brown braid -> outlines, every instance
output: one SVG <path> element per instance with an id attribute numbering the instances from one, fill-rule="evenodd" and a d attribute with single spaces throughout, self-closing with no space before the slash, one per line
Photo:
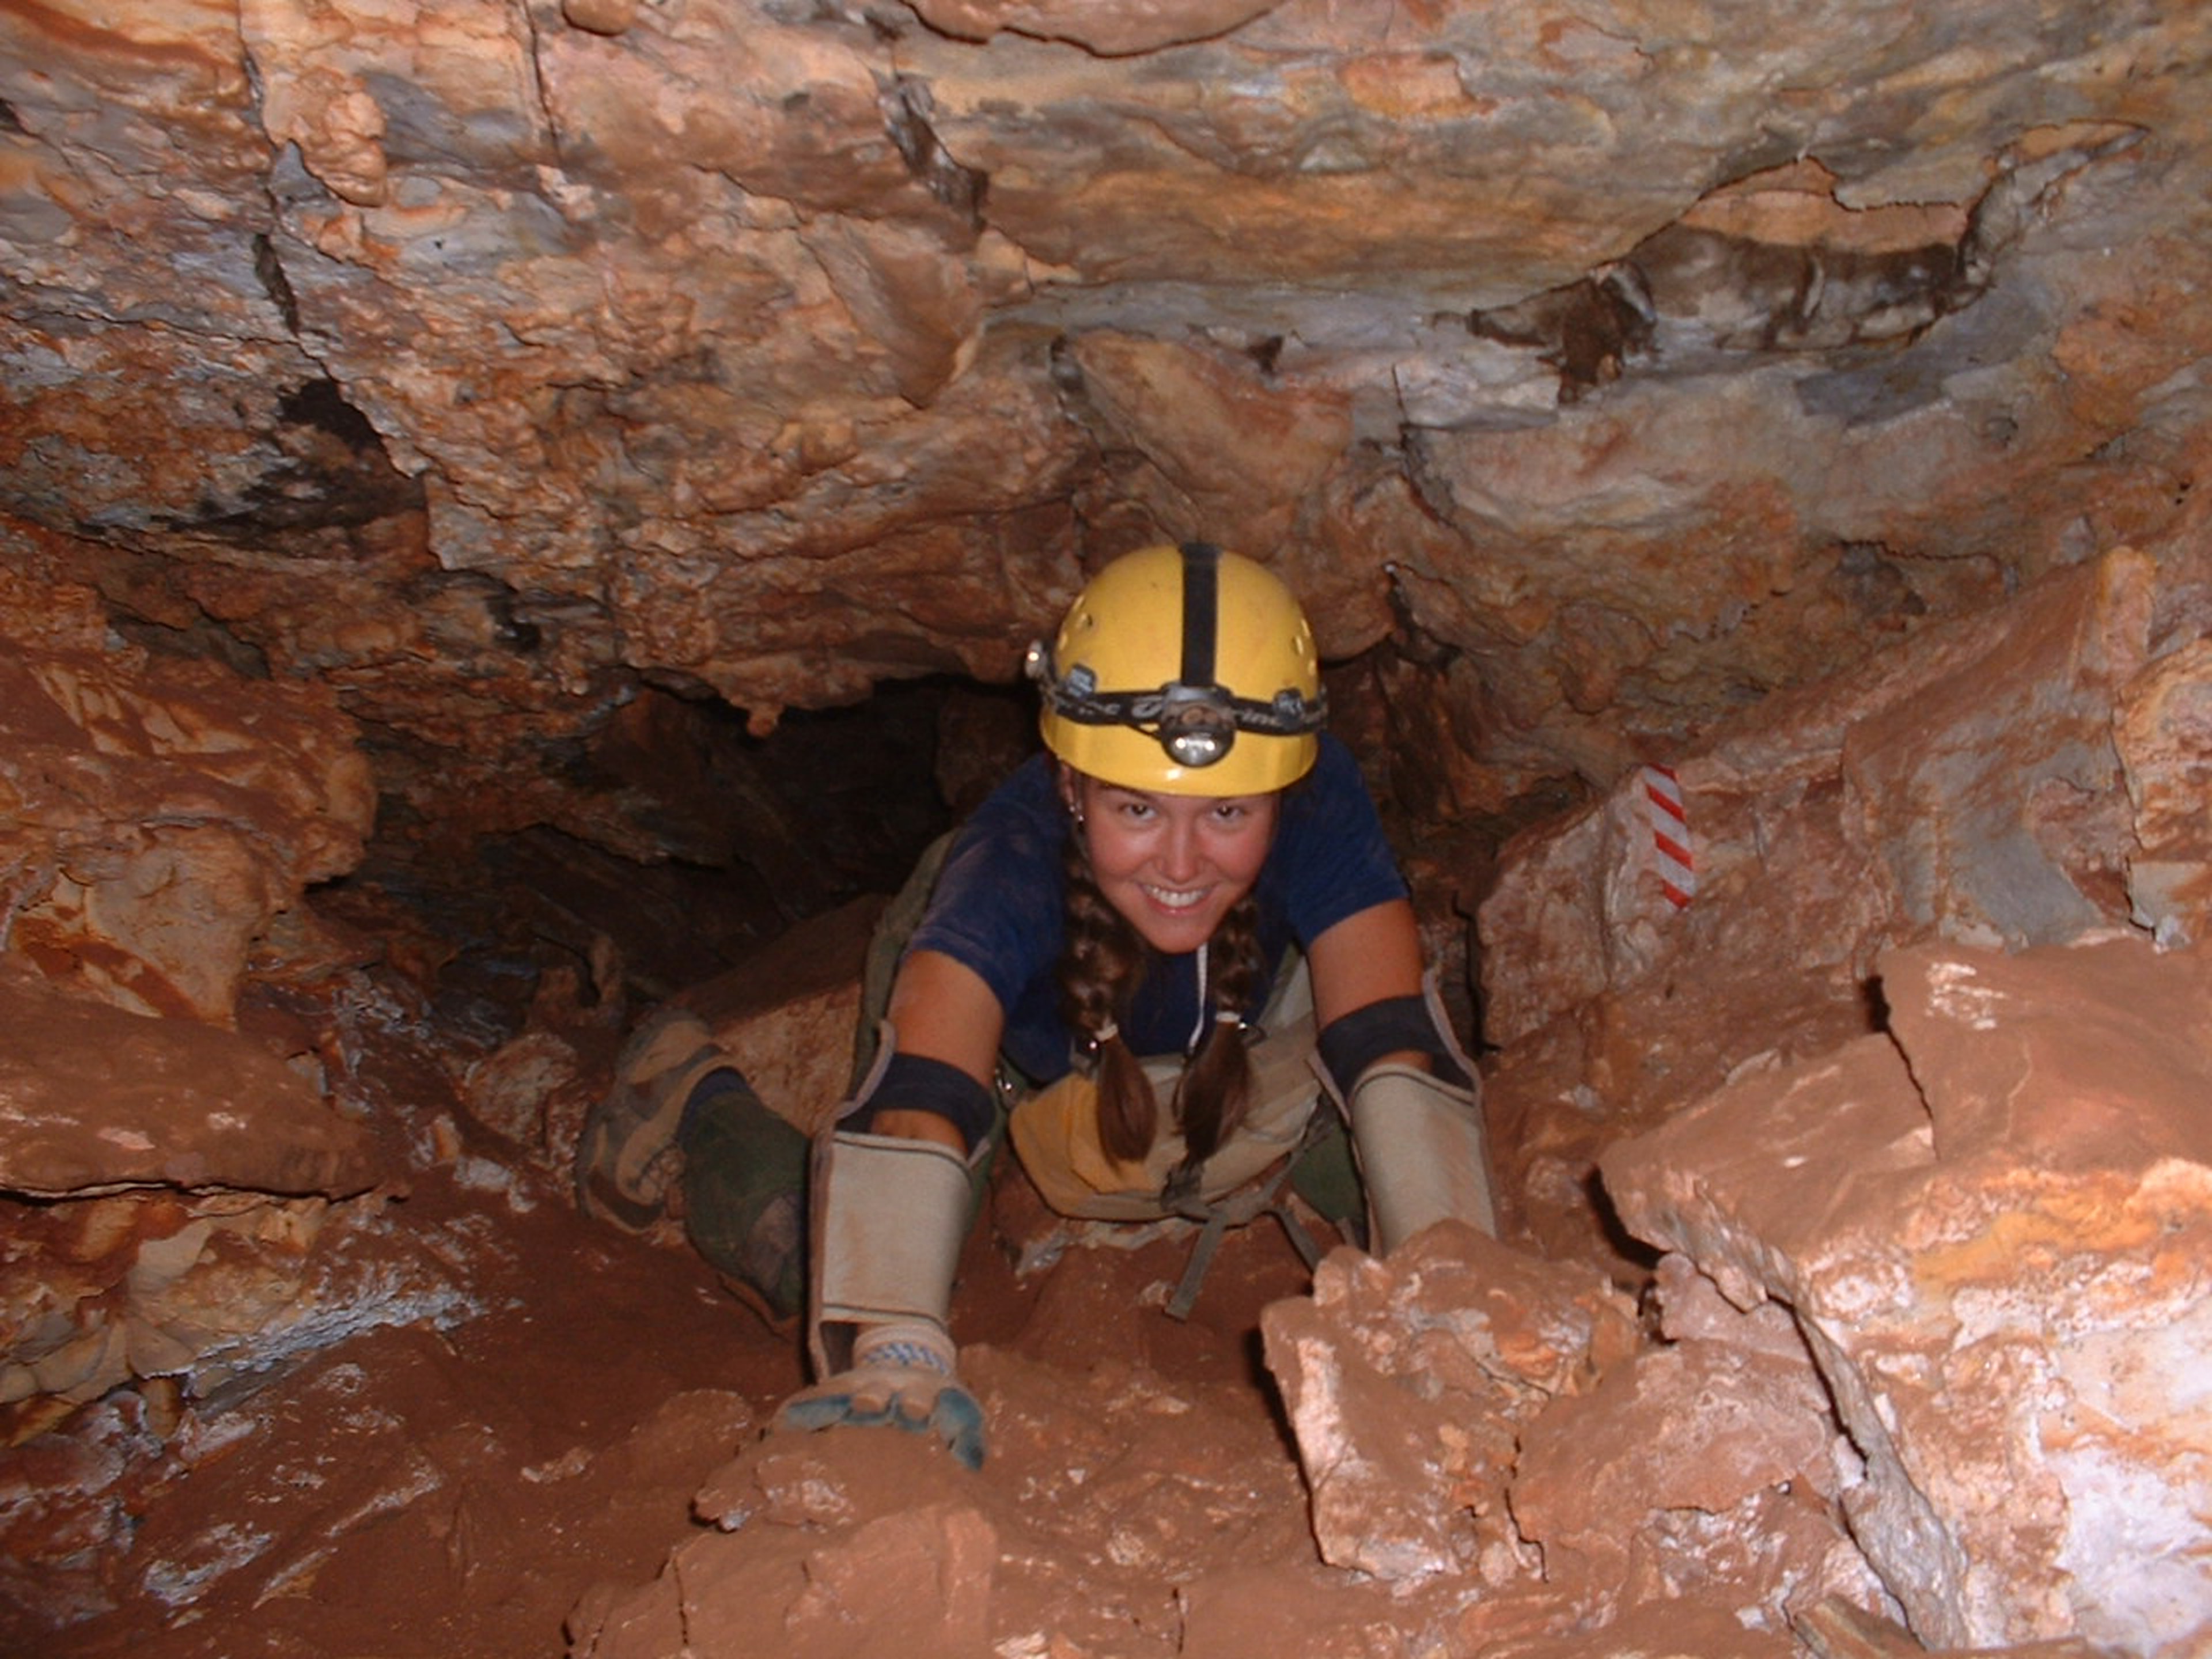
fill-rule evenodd
<path id="1" fill-rule="evenodd" d="M 1063 1019 L 1097 1047 L 1097 1118 L 1101 1147 L 1121 1164 L 1140 1163 L 1150 1152 L 1158 1129 L 1158 1103 L 1135 1051 L 1117 1034 L 1097 1040 L 1127 1014 L 1142 976 L 1149 950 L 1132 925 L 1107 901 L 1097 885 L 1080 835 L 1070 835 L 1062 851 L 1066 891 L 1065 947 L 1059 971 Z M 1211 1019 L 1198 1049 L 1176 1085 L 1172 1111 L 1188 1149 L 1182 1170 L 1195 1170 L 1243 1121 L 1249 1105 L 1250 1067 L 1241 1019 Z M 1238 1015 L 1249 1006 L 1264 967 L 1257 937 L 1258 906 L 1249 893 L 1227 914 L 1209 945 L 1209 994 L 1213 1010 Z"/>
<path id="2" fill-rule="evenodd" d="M 1066 893 L 1065 946 L 1059 970 L 1062 1014 L 1068 1025 L 1097 1046 L 1098 1127 L 1102 1147 L 1119 1163 L 1140 1162 L 1149 1152 L 1157 1129 L 1157 1103 L 1134 1051 L 1117 1035 L 1098 1040 L 1127 1012 L 1144 968 L 1146 948 L 1132 926 L 1107 901 L 1096 884 L 1080 835 L 1070 834 L 1062 850 Z"/>
<path id="3" fill-rule="evenodd" d="M 1193 1175 L 1242 1123 L 1250 1105 L 1251 1071 L 1241 1014 L 1250 1004 L 1264 966 L 1257 939 L 1258 906 L 1249 892 L 1227 913 L 1210 943 L 1210 994 L 1214 1013 L 1199 1049 L 1179 1080 L 1174 1099 L 1175 1117 L 1186 1142 L 1186 1156 L 1176 1175 Z"/>

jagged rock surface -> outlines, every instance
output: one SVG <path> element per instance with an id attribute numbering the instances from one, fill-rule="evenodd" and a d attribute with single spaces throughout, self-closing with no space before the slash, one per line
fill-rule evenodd
<path id="1" fill-rule="evenodd" d="M 2142 939 L 2122 938 L 2017 955 L 1930 945 L 1884 957 L 1881 974 L 1893 1036 L 1864 1038 L 1824 1060 L 1753 1073 L 1665 1126 L 1607 1153 L 1606 1182 L 1633 1231 L 1694 1258 L 1738 1306 L 1775 1299 L 1790 1309 L 1865 1468 L 1842 1493 L 1854 1536 L 1921 1635 L 1939 1646 L 1989 1646 L 2078 1634 L 2128 1654 L 2188 1655 L 2212 1641 L 2212 1589 L 2198 1546 L 2212 1486 L 2212 1444 L 2194 1362 L 2212 1313 L 2205 1234 L 2212 1226 L 2212 1143 L 2197 1106 L 2212 1060 L 2201 1015 L 2209 988 L 2203 948 L 2158 955 Z"/>
<path id="2" fill-rule="evenodd" d="M 717 692 L 763 725 L 918 673 L 1012 680 L 1025 641 L 1097 556 L 1145 538 L 1205 534 L 1273 558 L 1309 593 L 1332 657 L 1400 635 L 1454 665 L 1434 702 L 1469 810 L 1492 813 L 1553 779 L 1597 784 L 1753 698 L 2121 539 L 2150 546 L 2172 525 L 2203 449 L 2207 113 L 2212 23 L 2191 7 L 1798 8 L 1341 3 L 876 4 L 508 3 L 453 16 L 417 5 L 17 9 L 3 21 L 0 374 L 9 559 L 84 578 L 130 627 L 334 688 L 379 744 L 388 787 L 433 814 L 626 833 L 580 805 L 561 757 L 647 684 Z"/>
<path id="3" fill-rule="evenodd" d="M 0 1018 L 23 1033 L 0 1085 L 0 1512 L 7 1601 L 48 1629 L 118 1606 L 108 1650 L 237 1651 L 215 1607 L 290 1650 L 387 1630 L 386 1570 L 477 1620 L 437 1651 L 518 1639 L 614 1653 L 757 1648 L 758 1615 L 795 1651 L 1340 1653 L 1882 1655 L 2003 1641 L 2191 1659 L 2203 1640 L 2202 1402 L 2178 1389 L 2204 1335 L 2202 1139 L 2170 1100 L 2202 1085 L 2200 953 L 2212 924 L 2206 353 L 2212 12 L 2185 6 L 1408 5 L 1401 0 L 560 0 L 454 7 L 245 2 L 0 14 Z M 1170 1379 L 1101 1310 L 1159 1297 L 1152 1259 L 1048 1277 L 1027 1327 L 970 1331 L 1013 1481 L 961 1486 L 940 1463 L 757 1438 L 789 1355 L 738 1342 L 705 1286 L 654 1295 L 667 1262 L 539 1235 L 631 998 L 699 980 L 940 825 L 881 823 L 908 754 L 956 805 L 1013 749 L 988 708 L 933 696 L 894 738 L 841 768 L 803 715 L 933 675 L 1001 686 L 1088 568 L 1138 541 L 1194 534 L 1244 545 L 1294 580 L 1320 625 L 1340 720 L 1413 836 L 1432 954 L 1455 967 L 1498 833 L 1594 801 L 1511 848 L 1481 919 L 1486 1070 L 1512 1236 L 1378 1266 L 1340 1257 L 1268 1323 L 1304 1474 L 1214 1386 Z M 707 1331 L 643 1413 L 600 1412 L 589 1345 L 543 1346 L 521 1235 L 577 1279 Z M 854 988 L 843 969 L 743 1023 L 748 1066 L 811 1121 L 839 1086 Z M 1652 872 L 1639 763 L 1665 760 L 1686 792 L 1699 890 L 1677 912 Z M 482 836 L 542 951 L 507 952 L 446 865 Z M 1607 1278 L 1642 1285 L 1655 1252 L 1661 1340 L 1630 1345 Z M 426 1402 L 427 1431 L 352 1402 L 370 1368 Z M 765 746 L 794 733 L 807 811 L 778 793 Z M 752 890 L 723 915 L 691 903 L 687 868 Z M 2106 1076 L 2050 1034 L 2088 1008 Z M 1222 1468 L 1181 1468 L 1188 1424 L 1230 1450 Z M 88 1052 L 74 1095 L 40 1042 Z M 617 1316 L 590 1338 L 654 1357 Z M 848 771 L 858 814 L 816 811 Z"/>

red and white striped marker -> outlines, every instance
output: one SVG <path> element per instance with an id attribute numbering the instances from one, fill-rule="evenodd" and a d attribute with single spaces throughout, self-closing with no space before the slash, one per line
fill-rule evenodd
<path id="1" fill-rule="evenodd" d="M 1697 891 L 1692 845 L 1681 788 L 1672 768 L 1650 764 L 1643 769 L 1644 793 L 1652 834 L 1656 866 L 1665 896 L 1678 908 L 1688 906 Z"/>

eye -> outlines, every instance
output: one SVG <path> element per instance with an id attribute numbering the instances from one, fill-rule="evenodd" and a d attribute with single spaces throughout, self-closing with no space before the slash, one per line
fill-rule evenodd
<path id="1" fill-rule="evenodd" d="M 1252 808 L 1248 802 L 1237 799 L 1227 799 L 1218 803 L 1212 811 L 1217 823 L 1225 826 L 1236 826 L 1249 819 L 1252 815 Z"/>
<path id="2" fill-rule="evenodd" d="M 1115 809 L 1118 815 L 1129 822 L 1140 823 L 1149 821 L 1156 810 L 1150 802 L 1137 798 L 1127 798 L 1118 803 Z"/>

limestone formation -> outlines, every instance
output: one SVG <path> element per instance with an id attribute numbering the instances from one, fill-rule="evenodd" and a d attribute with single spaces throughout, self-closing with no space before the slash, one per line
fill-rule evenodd
<path id="1" fill-rule="evenodd" d="M 0 1648 L 202 1656 L 363 1650 L 418 1635 L 443 1652 L 916 1654 L 1892 1659 L 1928 1650 L 2198 1659 L 2207 1625 L 2205 967 L 2212 944 L 2212 8 L 1433 0 L 272 0 L 58 4 L 0 8 Z M 797 1347 L 746 1323 L 669 1225 L 639 1242 L 570 1213 L 567 1165 L 617 1042 L 647 1004 L 688 994 L 793 1121 L 817 1127 L 849 1077 L 869 924 L 916 854 L 1029 743 L 1023 652 L 1102 560 L 1142 543 L 1201 537 L 1243 548 L 1290 579 L 1316 623 L 1336 726 L 1367 769 L 1484 1072 L 1505 1237 L 1440 1227 L 1384 1261 L 1342 1249 L 1311 1279 L 1255 1229 L 1232 1241 L 1191 1324 L 1158 1318 L 1190 1240 L 1048 1230 L 1005 1170 L 963 1267 L 963 1326 L 999 1449 L 974 1479 L 917 1445 L 765 1433 Z"/>
<path id="2" fill-rule="evenodd" d="M 2193 1102 L 2211 1060 L 2199 1015 L 2208 988 L 2200 951 L 2159 955 L 2140 939 L 2119 939 L 2005 955 L 1955 946 L 1924 946 L 1885 957 L 1881 977 L 1894 1037 L 1869 1037 L 1824 1060 L 1751 1074 L 1662 1127 L 1607 1153 L 1606 1182 L 1632 1231 L 1695 1259 L 1738 1306 L 1785 1304 L 1802 1333 L 1862 1463 L 1841 1494 L 1854 1536 L 1920 1635 L 1937 1646 L 1991 1646 L 2078 1634 L 2124 1653 L 2188 1654 L 2206 1642 L 2212 1595 L 2197 1547 L 2212 1477 L 2193 1359 L 2207 1316 L 2208 1139 Z"/>
<path id="3" fill-rule="evenodd" d="M 1751 699 L 2123 539 L 2155 550 L 2182 513 L 2203 424 L 2203 100 L 2210 25 L 2192 9 L 1769 9 L 1296 3 L 497 5 L 469 12 L 341 4 L 11 12 L 0 63 L 9 187 L 0 194 L 10 563 L 35 558 L 95 586 L 118 617 L 332 689 L 410 764 L 386 779 L 426 813 L 466 816 L 443 783 L 468 779 L 557 817 L 556 757 L 647 683 L 714 690 L 756 718 L 850 702 L 884 679 L 945 672 L 1001 683 L 1086 564 L 1139 539 L 1202 533 L 1275 559 L 1316 592 L 1325 651 L 1348 655 L 1399 628 L 1454 660 L 1449 720 L 1482 734 L 1468 781 L 1487 813 L 1559 778 L 1602 786 Z"/>

